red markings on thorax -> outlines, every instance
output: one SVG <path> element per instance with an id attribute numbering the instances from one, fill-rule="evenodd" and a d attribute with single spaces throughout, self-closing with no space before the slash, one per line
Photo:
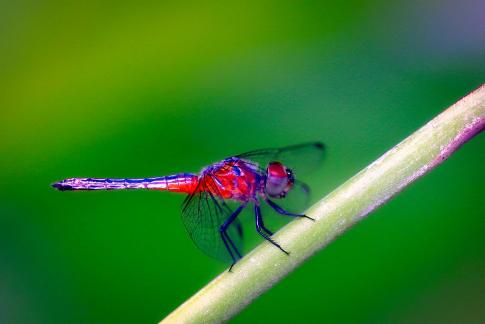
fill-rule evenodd
<path id="1" fill-rule="evenodd" d="M 213 170 L 203 177 L 201 181 L 204 181 L 204 187 L 214 195 L 218 196 L 224 199 L 232 199 L 242 201 L 247 201 L 254 196 L 258 186 L 257 179 L 257 172 L 244 162 L 245 161 L 234 161 L 224 162 L 220 167 Z"/>

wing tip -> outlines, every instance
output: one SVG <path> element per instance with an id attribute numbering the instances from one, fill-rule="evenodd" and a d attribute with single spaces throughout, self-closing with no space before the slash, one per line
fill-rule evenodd
<path id="1" fill-rule="evenodd" d="M 315 141 L 313 145 L 319 149 L 324 149 L 325 147 L 324 143 L 319 141 L 316 142 Z"/>

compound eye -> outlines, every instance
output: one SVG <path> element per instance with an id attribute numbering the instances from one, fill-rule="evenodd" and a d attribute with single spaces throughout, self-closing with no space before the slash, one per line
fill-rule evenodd
<path id="1" fill-rule="evenodd" d="M 270 163 L 269 163 L 267 171 L 268 172 L 268 176 L 273 177 L 279 178 L 283 178 L 287 177 L 287 171 L 286 167 L 282 164 L 278 162 L 272 162 Z"/>
<path id="2" fill-rule="evenodd" d="M 287 170 L 285 166 L 278 162 L 271 162 L 268 166 L 267 171 L 266 184 L 265 188 L 268 195 L 275 198 L 281 198 L 287 195 L 285 191 L 288 185 L 288 175 Z"/>

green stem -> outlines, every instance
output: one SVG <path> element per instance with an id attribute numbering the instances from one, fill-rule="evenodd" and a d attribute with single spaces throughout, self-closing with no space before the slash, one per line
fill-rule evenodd
<path id="1" fill-rule="evenodd" d="M 236 264 L 232 272 L 225 271 L 164 319 L 161 323 L 182 323 L 221 322 L 229 319 L 288 274 L 303 262 L 357 222 L 445 160 L 462 145 L 485 128 L 485 85 L 482 86 L 450 107 L 378 159 L 309 209 L 307 215 L 315 219 L 315 223 L 306 219 L 297 219 L 278 231 L 274 239 L 292 253 L 288 256 L 266 242 L 261 244 Z"/>

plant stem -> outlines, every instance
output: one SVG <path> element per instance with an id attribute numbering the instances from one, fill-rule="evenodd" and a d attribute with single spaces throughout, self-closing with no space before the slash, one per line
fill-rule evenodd
<path id="1" fill-rule="evenodd" d="M 290 252 L 289 257 L 265 241 L 236 264 L 231 273 L 225 271 L 169 315 L 160 323 L 199 323 L 226 321 L 275 284 L 316 252 L 321 249 L 343 232 L 408 186 L 444 161 L 463 144 L 482 131 L 485 127 L 485 84 L 477 89 L 443 112 L 320 201 L 311 207 L 306 214 L 316 220 L 298 219 L 285 226 L 273 238 Z"/>

